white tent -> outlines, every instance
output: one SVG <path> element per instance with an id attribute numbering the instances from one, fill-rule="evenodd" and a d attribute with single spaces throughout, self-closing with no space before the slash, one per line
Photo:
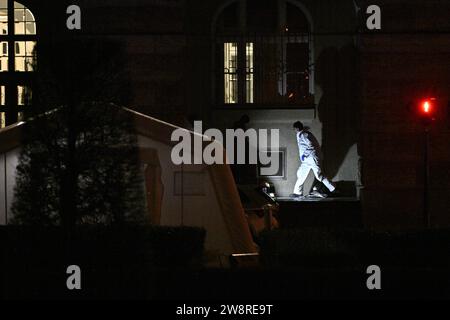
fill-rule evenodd
<path id="1" fill-rule="evenodd" d="M 227 257 L 234 254 L 252 253 L 256 251 L 235 183 L 229 166 L 225 164 L 205 165 L 206 164 L 176 165 L 171 161 L 171 152 L 175 142 L 170 141 L 173 130 L 181 128 L 159 120 L 127 109 L 133 116 L 138 136 L 138 145 L 140 152 L 140 159 L 145 180 L 147 203 L 149 218 L 152 223 L 167 226 L 193 226 L 205 228 L 207 232 L 205 246 L 207 257 L 216 262 L 219 257 Z M 11 216 L 10 207 L 13 200 L 13 194 L 15 179 L 15 170 L 20 152 L 20 136 L 25 122 L 0 130 L 0 224 L 6 224 Z M 186 131 L 193 136 L 197 133 Z"/>

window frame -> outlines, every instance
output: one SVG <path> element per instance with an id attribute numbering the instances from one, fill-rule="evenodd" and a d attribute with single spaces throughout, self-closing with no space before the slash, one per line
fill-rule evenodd
<path id="1" fill-rule="evenodd" d="M 251 34 L 246 31 L 246 0 L 232 0 L 224 4 L 217 12 L 213 19 L 212 34 L 212 63 L 213 67 L 212 82 L 212 103 L 216 109 L 227 109 L 225 110 L 242 109 L 316 109 L 315 101 L 314 62 L 314 50 L 313 27 L 311 16 L 304 6 L 297 1 L 283 0 L 277 2 L 278 16 L 277 33 L 271 33 Z M 264 37 L 276 39 L 282 42 L 283 49 L 280 51 L 286 53 L 288 43 L 297 43 L 299 38 L 308 39 L 302 43 L 308 43 L 309 89 L 309 100 L 302 103 L 281 103 L 278 101 L 270 101 L 262 103 L 256 103 L 255 98 L 258 94 L 258 89 L 255 85 L 255 73 L 251 72 L 253 75 L 253 92 L 254 100 L 250 104 L 246 96 L 247 68 L 246 63 L 246 43 L 253 43 L 253 69 L 258 68 L 258 61 L 255 60 L 255 43 L 252 39 L 258 38 L 263 39 Z M 224 50 L 219 50 L 227 42 L 234 42 L 238 43 L 238 70 L 237 74 L 238 90 L 238 103 L 225 103 L 224 65 L 222 63 L 224 59 Z M 287 14 L 286 3 L 288 3 L 295 6 L 304 14 L 309 26 L 309 33 L 296 33 L 282 32 L 286 26 Z M 238 25 L 235 32 L 228 34 L 222 34 L 217 32 L 217 23 L 220 16 L 227 8 L 237 2 L 238 14 Z M 283 81 L 277 80 L 279 86 L 282 81 L 282 90 L 286 90 L 286 81 L 288 70 L 286 70 L 287 60 L 286 56 L 282 57 L 282 67 L 275 70 L 283 76 Z"/>
<path id="2" fill-rule="evenodd" d="M 0 85 L 5 87 L 5 104 L 0 106 L 0 112 L 5 114 L 5 126 L 8 126 L 18 122 L 21 115 L 29 110 L 32 106 L 32 102 L 27 105 L 19 105 L 18 88 L 19 86 L 31 88 L 30 89 L 32 93 L 33 84 L 34 70 L 20 71 L 16 71 L 16 44 L 19 42 L 31 42 L 38 43 L 38 33 L 39 31 L 36 14 L 29 5 L 19 1 L 7 0 L 7 11 L 8 17 L 7 26 L 8 30 L 7 34 L 0 34 L 0 42 L 4 42 L 8 43 L 8 70 L 6 71 L 0 72 Z M 23 6 L 31 12 L 34 18 L 35 28 L 35 34 L 16 34 L 15 29 L 16 24 L 15 19 L 15 2 Z"/>

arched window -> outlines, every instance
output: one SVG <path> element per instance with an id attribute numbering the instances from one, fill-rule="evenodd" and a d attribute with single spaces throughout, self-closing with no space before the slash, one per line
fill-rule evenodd
<path id="1" fill-rule="evenodd" d="M 18 2 L 11 0 L 0 0 L 0 105 L 0 129 L 23 119 L 23 113 L 30 107 L 32 95 L 31 90 L 31 76 L 35 66 L 36 26 L 36 22 L 33 13 L 25 6 Z"/>
<path id="2" fill-rule="evenodd" d="M 308 107 L 313 105 L 313 86 L 311 22 L 298 3 L 288 0 L 236 0 L 225 6 L 219 13 L 214 22 L 213 30 L 215 38 L 215 82 L 214 94 L 215 104 L 219 106 L 245 105 L 249 107 L 266 107 L 270 108 L 285 107 Z"/>

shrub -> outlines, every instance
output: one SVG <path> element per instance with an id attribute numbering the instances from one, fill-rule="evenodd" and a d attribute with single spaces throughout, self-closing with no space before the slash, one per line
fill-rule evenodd
<path id="1" fill-rule="evenodd" d="M 14 216 L 13 223 L 40 226 L 63 225 L 68 229 L 80 224 L 120 224 L 132 221 L 147 222 L 142 176 L 139 164 L 137 138 L 132 117 L 117 106 L 127 103 L 127 80 L 121 46 L 117 42 L 69 39 L 55 44 L 58 49 L 42 55 L 36 77 L 33 99 L 33 106 L 26 114 L 26 124 L 22 137 L 22 149 L 17 168 L 15 194 L 12 210 Z"/>
<path id="2" fill-rule="evenodd" d="M 86 226 L 76 228 L 68 239 L 65 229 L 58 227 L 48 227 L 42 228 L 18 226 L 0 227 L 0 257 L 4 259 L 0 264 L 0 273 L 8 275 L 0 291 L 5 294 L 5 298 L 73 298 L 78 293 L 68 291 L 65 285 L 67 277 L 66 270 L 69 265 L 79 265 L 82 271 L 83 287 L 78 295 L 82 298 L 110 297 L 115 298 L 144 298 L 154 296 L 157 289 L 154 285 L 159 274 L 165 270 L 197 270 L 202 263 L 205 229 L 182 227 L 163 227 L 129 226 L 114 227 Z"/>
<path id="3" fill-rule="evenodd" d="M 272 267 L 280 267 L 319 266 L 326 267 L 349 266 L 355 267 L 366 266 L 373 264 L 394 267 L 445 267 L 450 266 L 450 256 L 448 248 L 450 247 L 450 230 L 438 230 L 391 232 L 375 232 L 357 229 L 343 229 L 339 230 L 311 228 L 312 229 L 300 229 L 278 230 L 261 234 L 261 255 L 264 265 Z"/>
<path id="4" fill-rule="evenodd" d="M 185 267 L 196 261 L 200 261 L 202 256 L 205 233 L 204 229 L 183 227 L 119 226 L 115 227 L 93 226 L 84 226 L 76 228 L 69 239 L 61 227 L 38 227 L 6 226 L 0 228 L 2 239 L 1 247 L 9 262 L 48 264 L 67 260 L 94 265 L 103 263 L 114 264 L 144 263 L 150 266 L 171 267 Z"/>

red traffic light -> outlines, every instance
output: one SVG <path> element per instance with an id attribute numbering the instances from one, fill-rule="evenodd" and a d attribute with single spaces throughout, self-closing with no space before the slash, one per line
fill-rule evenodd
<path id="1" fill-rule="evenodd" d="M 436 99 L 434 98 L 426 98 L 428 99 L 421 100 L 418 107 L 419 115 L 425 118 L 433 119 L 436 113 Z"/>
<path id="2" fill-rule="evenodd" d="M 426 115 L 428 115 L 432 114 L 435 108 L 434 103 L 435 98 L 430 98 L 432 99 L 427 99 L 423 101 L 422 102 L 420 108 L 422 113 Z"/>
<path id="3" fill-rule="evenodd" d="M 431 105 L 430 101 L 426 100 L 428 101 L 425 101 L 422 105 L 422 111 L 427 114 L 431 112 Z"/>

